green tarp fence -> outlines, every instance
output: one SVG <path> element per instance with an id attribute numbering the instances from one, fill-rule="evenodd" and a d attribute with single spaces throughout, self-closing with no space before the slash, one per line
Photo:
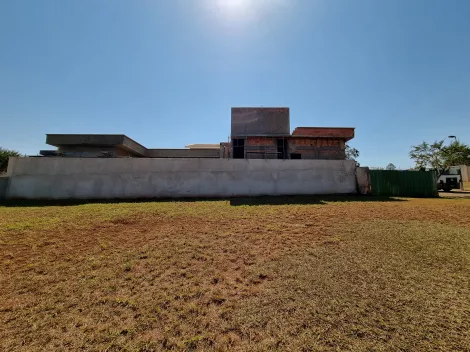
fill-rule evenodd
<path id="1" fill-rule="evenodd" d="M 380 170 L 370 170 L 371 189 L 373 195 L 385 196 L 408 197 L 438 197 L 437 182 L 437 174 L 433 171 L 402 171 Z"/>

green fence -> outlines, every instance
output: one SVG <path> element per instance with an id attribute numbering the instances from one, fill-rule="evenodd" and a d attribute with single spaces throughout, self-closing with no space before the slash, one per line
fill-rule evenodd
<path id="1" fill-rule="evenodd" d="M 382 196 L 413 197 L 438 197 L 437 182 L 437 174 L 433 171 L 402 171 L 380 170 L 371 170 L 370 174 L 372 194 Z"/>

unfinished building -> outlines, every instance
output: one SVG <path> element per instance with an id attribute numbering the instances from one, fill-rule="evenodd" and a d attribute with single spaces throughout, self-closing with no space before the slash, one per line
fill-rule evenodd
<path id="1" fill-rule="evenodd" d="M 57 150 L 40 150 L 41 156 L 58 157 L 78 157 L 85 158 L 108 157 L 159 158 L 220 158 L 220 145 L 196 145 L 198 144 L 189 145 L 184 149 L 149 149 L 138 143 L 132 139 L 124 135 L 90 134 L 46 134 L 46 141 L 47 144 L 57 147 Z"/>
<path id="2" fill-rule="evenodd" d="M 290 108 L 232 108 L 231 117 L 231 142 L 229 156 L 235 159 L 318 159 L 345 160 L 345 150 L 346 142 L 354 138 L 354 128 L 314 127 L 297 127 L 290 135 Z"/>
<path id="3" fill-rule="evenodd" d="M 354 128 L 314 127 L 296 127 L 291 135 L 290 128 L 290 109 L 285 107 L 276 108 L 254 107 L 233 107 L 231 111 L 231 130 L 230 141 L 217 144 L 189 144 L 183 149 L 148 149 L 127 136 L 120 134 L 115 135 L 97 134 L 48 134 L 46 138 L 47 144 L 57 147 L 57 150 L 43 150 L 39 153 L 44 156 L 74 157 L 91 158 L 101 157 L 164 158 L 221 158 L 244 159 L 305 159 L 344 160 L 346 142 L 354 137 Z"/>

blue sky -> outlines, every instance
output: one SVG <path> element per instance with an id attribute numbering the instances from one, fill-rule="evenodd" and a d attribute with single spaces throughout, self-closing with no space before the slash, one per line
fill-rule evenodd
<path id="1" fill-rule="evenodd" d="M 408 153 L 410 145 L 455 135 L 463 142 L 470 143 L 470 0 L 135 0 L 1 0 L 0 8 L 0 145 L 29 154 L 48 148 L 44 142 L 46 133 L 124 133 L 148 147 L 182 147 L 190 143 L 216 143 L 227 140 L 230 130 L 230 107 L 235 106 L 288 106 L 291 110 L 291 129 L 297 126 L 339 126 L 356 127 L 356 137 L 350 144 L 361 151 L 360 164 L 372 166 L 384 166 L 391 162 L 401 167 L 412 166 Z"/>

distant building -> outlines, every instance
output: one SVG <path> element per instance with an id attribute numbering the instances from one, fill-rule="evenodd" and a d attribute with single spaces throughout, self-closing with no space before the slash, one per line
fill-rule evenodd
<path id="1" fill-rule="evenodd" d="M 47 144 L 57 147 L 57 150 L 44 150 L 39 153 L 44 156 L 75 157 L 121 157 L 152 158 L 223 158 L 246 159 L 329 159 L 340 160 L 345 159 L 345 143 L 354 137 L 354 128 L 314 127 L 298 127 L 290 134 L 290 108 L 267 108 L 239 107 L 231 109 L 231 134 L 230 141 L 217 144 L 188 144 L 185 149 L 148 149 L 125 135 L 87 134 L 48 134 L 46 138 Z"/>

